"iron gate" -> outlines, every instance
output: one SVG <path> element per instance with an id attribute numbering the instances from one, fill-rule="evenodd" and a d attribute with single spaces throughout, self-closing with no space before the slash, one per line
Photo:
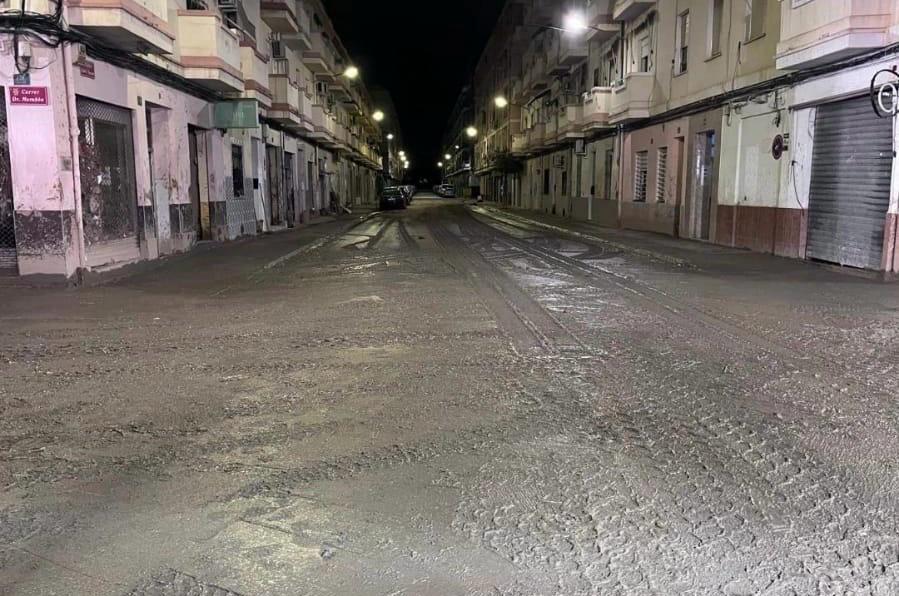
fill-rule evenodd
<path id="1" fill-rule="evenodd" d="M 14 208 L 8 140 L 8 130 L 5 100 L 0 100 L 0 273 L 15 273 L 17 269 L 17 260 L 15 230 L 14 225 Z M 5 99 L 5 88 L 0 87 L 0 94 Z"/>
<path id="2" fill-rule="evenodd" d="M 132 116 L 129 110 L 84 98 L 78 96 L 77 100 L 84 237 L 87 260 L 89 267 L 139 258 L 139 248 L 137 230 L 137 202 L 134 166 Z"/>
<path id="3" fill-rule="evenodd" d="M 889 204 L 893 153 L 892 127 L 889 119 L 882 119 L 873 111 L 868 96 L 820 106 L 816 115 L 808 214 L 807 251 L 808 258 L 860 268 L 881 269 L 884 229 Z"/>

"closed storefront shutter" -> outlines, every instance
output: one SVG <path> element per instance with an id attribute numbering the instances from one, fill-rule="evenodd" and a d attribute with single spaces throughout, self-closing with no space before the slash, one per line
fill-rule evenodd
<path id="1" fill-rule="evenodd" d="M 8 131 L 4 89 L 0 86 L 0 275 L 6 273 L 14 275 L 17 271 L 17 261 L 16 240 L 14 222 L 14 208 L 9 150 L 8 143 Z"/>
<path id="2" fill-rule="evenodd" d="M 816 117 L 808 218 L 807 258 L 860 268 L 877 269 L 881 267 L 885 219 L 889 204 L 893 144 L 891 120 L 878 118 L 866 97 L 819 106 Z"/>

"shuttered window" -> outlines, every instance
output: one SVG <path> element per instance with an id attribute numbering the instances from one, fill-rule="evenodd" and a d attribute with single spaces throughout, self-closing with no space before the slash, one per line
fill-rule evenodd
<path id="1" fill-rule="evenodd" d="M 636 202 L 646 202 L 647 183 L 648 151 L 640 151 L 635 153 L 634 180 L 635 181 L 634 196 L 633 200 Z"/>
<path id="2" fill-rule="evenodd" d="M 664 203 L 666 199 L 666 185 L 667 173 L 668 151 L 668 147 L 660 147 L 658 150 L 657 175 L 656 186 L 656 201 L 660 203 Z"/>

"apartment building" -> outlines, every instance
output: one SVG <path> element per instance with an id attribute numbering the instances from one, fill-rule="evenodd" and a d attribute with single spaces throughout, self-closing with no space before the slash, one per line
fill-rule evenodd
<path id="1" fill-rule="evenodd" d="M 892 121 L 872 109 L 869 87 L 876 72 L 896 65 L 899 36 L 899 6 L 892 0 L 586 0 L 574 2 L 521 0 L 509 1 L 474 73 L 474 120 L 481 129 L 475 159 L 482 194 L 506 204 L 616 226 L 872 270 L 898 272 L 897 227 L 899 168 L 893 155 L 897 140 Z"/>
<path id="2" fill-rule="evenodd" d="M 472 137 L 466 132 L 469 127 L 473 126 L 473 100 L 472 89 L 471 85 L 466 85 L 462 90 L 456 100 L 444 135 L 443 142 L 446 153 L 442 156 L 444 164 L 440 182 L 452 185 L 457 197 L 472 198 L 472 188 L 477 188 L 479 184 L 472 171 L 473 155 L 476 144 L 476 136 Z"/>
<path id="3" fill-rule="evenodd" d="M 3 97 L 0 113 L 0 268 L 6 273 L 74 276 L 80 271 L 100 270 L 188 249 L 199 240 L 221 240 L 299 225 L 337 205 L 350 206 L 373 202 L 382 172 L 381 155 L 385 130 L 370 117 L 376 108 L 362 82 L 342 75 L 351 62 L 319 0 L 69 0 L 60 5 L 46 0 L 26 0 L 23 11 L 19 2 L 0 4 L 0 17 L 14 20 L 16 33 L 0 37 Z"/>

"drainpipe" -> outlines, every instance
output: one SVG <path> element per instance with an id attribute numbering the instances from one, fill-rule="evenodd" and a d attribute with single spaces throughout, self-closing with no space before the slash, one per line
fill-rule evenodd
<path id="1" fill-rule="evenodd" d="M 74 213 L 77 229 L 76 233 L 77 241 L 78 271 L 87 269 L 84 233 L 80 160 L 80 150 L 78 140 L 79 135 L 77 115 L 77 108 L 73 83 L 71 78 L 72 56 L 70 44 L 62 44 L 63 60 L 63 71 L 64 85 L 67 101 L 67 112 L 68 118 L 70 151 L 72 162 Z M 68 20 L 67 5 L 63 5 L 63 17 Z"/>

